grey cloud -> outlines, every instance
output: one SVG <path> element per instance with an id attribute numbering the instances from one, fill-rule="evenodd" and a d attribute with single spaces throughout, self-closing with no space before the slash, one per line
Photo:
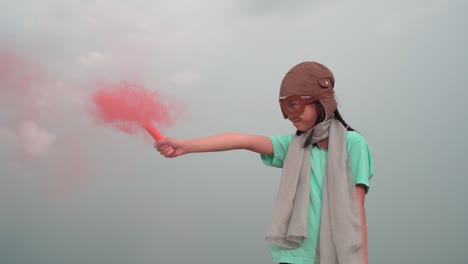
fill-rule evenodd
<path id="1" fill-rule="evenodd" d="M 463 140 L 467 125 L 464 121 L 467 75 L 466 3 L 462 1 L 370 1 L 348 2 L 262 1 L 196 2 L 188 1 L 86 1 L 41 1 L 5 2 L 0 9 L 0 35 L 5 42 L 16 43 L 18 50 L 44 63 L 59 81 L 45 90 L 58 111 L 42 117 L 38 125 L 54 131 L 54 149 L 46 159 L 15 162 L 11 144 L 0 144 L 0 207 L 3 216 L 0 222 L 1 263 L 11 264 L 33 260 L 37 263 L 181 263 L 190 261 L 212 263 L 271 263 L 264 235 L 269 221 L 281 171 L 263 167 L 257 155 L 246 152 L 198 154 L 170 160 L 160 158 L 143 136 L 131 137 L 108 128 L 94 126 L 81 108 L 94 80 L 103 79 L 113 81 L 134 77 L 152 89 L 158 89 L 187 103 L 187 116 L 163 132 L 170 136 L 189 138 L 227 131 L 236 131 L 266 135 L 292 132 L 290 124 L 282 119 L 277 103 L 278 86 L 285 72 L 299 61 L 312 59 L 323 62 L 334 71 L 337 81 L 336 92 L 344 118 L 367 138 L 373 154 L 375 174 L 366 203 L 369 231 L 370 261 L 377 263 L 462 263 L 467 259 L 464 247 L 468 242 L 466 197 L 467 143 Z M 12 133 L 1 129 L 16 113 L 9 107 L 0 113 L 0 137 L 7 139 Z M 64 179 L 64 196 L 46 196 L 42 191 Z"/>
<path id="2" fill-rule="evenodd" d="M 256 15 L 261 16 L 271 14 L 294 15 L 302 15 L 306 13 L 311 11 L 310 7 L 316 7 L 327 2 L 320 1 L 309 1 L 305 0 L 293 1 L 289 1 L 275 0 L 271 1 L 267 0 L 261 0 L 257 1 L 236 1 L 239 14 L 252 15 Z"/>

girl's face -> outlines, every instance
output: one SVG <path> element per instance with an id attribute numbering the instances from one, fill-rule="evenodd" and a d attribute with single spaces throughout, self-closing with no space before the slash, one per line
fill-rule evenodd
<path id="1" fill-rule="evenodd" d="M 302 132 L 305 132 L 313 127 L 317 121 L 317 120 L 319 116 L 318 108 L 316 104 L 307 104 L 302 114 L 296 117 L 292 118 L 288 118 L 296 128 L 298 130 Z"/>

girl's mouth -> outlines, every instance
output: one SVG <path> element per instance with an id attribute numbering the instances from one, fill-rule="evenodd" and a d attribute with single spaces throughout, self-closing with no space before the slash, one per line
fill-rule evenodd
<path id="1" fill-rule="evenodd" d="M 298 119 L 294 120 L 291 120 L 293 124 L 296 124 L 300 122 L 300 120 Z"/>

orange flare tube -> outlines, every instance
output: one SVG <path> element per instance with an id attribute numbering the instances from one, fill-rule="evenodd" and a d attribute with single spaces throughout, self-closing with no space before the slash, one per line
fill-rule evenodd
<path id="1" fill-rule="evenodd" d="M 149 121 L 148 121 L 143 124 L 143 128 L 156 140 L 160 140 L 164 138 L 164 137 L 159 131 L 156 127 L 154 127 L 152 123 Z"/>

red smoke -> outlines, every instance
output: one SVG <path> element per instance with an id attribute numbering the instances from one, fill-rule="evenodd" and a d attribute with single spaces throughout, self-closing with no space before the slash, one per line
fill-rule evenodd
<path id="1" fill-rule="evenodd" d="M 0 86 L 4 92 L 9 91 L 22 96 L 26 95 L 33 86 L 45 80 L 46 74 L 41 68 L 41 66 L 22 56 L 8 50 L 0 49 Z"/>
<path id="2" fill-rule="evenodd" d="M 146 90 L 144 86 L 137 84 L 129 84 L 124 82 L 119 85 L 108 85 L 104 86 L 93 95 L 93 100 L 97 108 L 93 115 L 100 121 L 104 123 L 109 124 L 126 133 L 134 133 L 140 130 L 146 122 L 155 122 L 160 127 L 166 127 L 172 124 L 172 119 L 168 110 L 170 105 L 164 103 L 157 91 L 150 92 Z"/>
<path id="3" fill-rule="evenodd" d="M 47 186 L 62 191 L 68 190 L 74 184 L 89 174 L 87 160 L 83 147 L 85 143 L 77 136 L 62 132 L 54 125 L 56 120 L 61 120 L 60 125 L 73 126 L 73 122 L 67 122 L 63 117 L 63 113 L 73 110 L 75 106 L 63 102 L 62 93 L 58 93 L 57 83 L 62 81 L 61 77 L 54 74 L 48 69 L 47 65 L 26 55 L 0 45 L 0 104 L 2 108 L 2 114 L 0 118 L 0 145 L 10 145 L 12 148 L 5 148 L 11 156 L 13 162 L 5 161 L 12 165 L 12 175 L 41 175 Z M 75 87 L 69 83 L 66 87 Z"/>

